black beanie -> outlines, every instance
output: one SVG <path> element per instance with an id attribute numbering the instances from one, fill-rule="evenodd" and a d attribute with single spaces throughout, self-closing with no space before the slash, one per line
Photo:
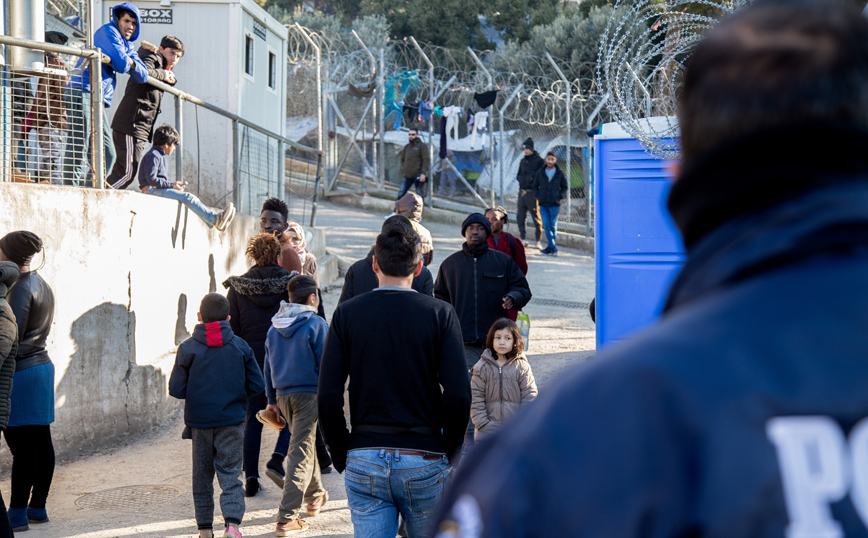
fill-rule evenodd
<path id="1" fill-rule="evenodd" d="M 528 149 L 534 151 L 534 143 L 532 138 L 528 137 L 522 144 L 522 149 Z"/>
<path id="2" fill-rule="evenodd" d="M 15 263 L 20 267 L 29 265 L 34 255 L 42 249 L 42 240 L 35 234 L 28 231 L 15 231 L 7 234 L 0 239 L 0 249 L 7 259 Z"/>
<path id="3" fill-rule="evenodd" d="M 477 213 L 473 213 L 466 218 L 462 224 L 461 231 L 462 236 L 464 236 L 467 228 L 472 224 L 482 224 L 486 230 L 487 233 L 486 238 L 491 237 L 491 227 L 489 222 L 483 214 Z"/>
<path id="4" fill-rule="evenodd" d="M 66 45 L 68 41 L 68 37 L 64 34 L 60 32 L 56 31 L 46 31 L 45 34 L 45 42 L 60 45 Z"/>

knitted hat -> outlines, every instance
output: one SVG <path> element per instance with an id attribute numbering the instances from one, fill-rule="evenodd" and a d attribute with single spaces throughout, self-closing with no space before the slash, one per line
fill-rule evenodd
<path id="1" fill-rule="evenodd" d="M 473 213 L 466 218 L 462 224 L 461 231 L 462 236 L 464 236 L 467 228 L 472 224 L 479 224 L 483 225 L 486 231 L 486 238 L 491 237 L 491 228 L 490 224 L 483 214 L 477 213 Z"/>
<path id="2" fill-rule="evenodd" d="M 534 143 L 532 138 L 528 137 L 522 144 L 522 149 L 528 149 L 532 151 L 534 151 Z"/>
<path id="3" fill-rule="evenodd" d="M 56 31 L 46 31 L 45 34 L 45 40 L 46 42 L 58 45 L 66 45 L 68 41 L 68 37 L 64 34 L 60 32 Z"/>
<path id="4" fill-rule="evenodd" d="M 42 249 L 42 240 L 35 234 L 28 231 L 15 231 L 7 234 L 0 239 L 0 249 L 8 260 L 16 263 L 19 267 L 29 265 L 34 255 Z"/>

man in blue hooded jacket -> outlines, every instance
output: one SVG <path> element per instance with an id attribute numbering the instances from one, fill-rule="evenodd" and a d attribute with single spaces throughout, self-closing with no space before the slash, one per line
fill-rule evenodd
<path id="1" fill-rule="evenodd" d="M 148 70 L 138 55 L 133 42 L 138 38 L 141 24 L 138 8 L 128 1 L 111 8 L 110 21 L 95 31 L 93 45 L 112 60 L 110 64 L 102 64 L 102 95 L 105 108 L 110 108 L 117 80 L 116 73 L 128 73 L 134 81 L 143 84 L 147 81 Z M 64 102 L 69 116 L 66 146 L 63 162 L 64 183 L 76 185 L 85 178 L 86 166 L 93 172 L 93 160 L 90 136 L 91 118 L 89 112 L 91 87 L 90 64 L 77 76 L 72 77 L 64 96 Z M 104 172 L 110 170 L 115 160 L 115 152 L 108 120 L 104 108 L 102 117 L 105 158 Z M 91 178 L 93 182 L 102 180 L 102 178 Z"/>
<path id="2" fill-rule="evenodd" d="M 826 0 L 759 0 L 711 30 L 690 55 L 679 96 L 682 162 L 667 205 L 684 239 L 688 258 L 670 290 L 662 321 L 649 330 L 604 350 L 595 360 L 564 375 L 512 422 L 483 442 L 467 461 L 446 497 L 437 530 L 440 537 L 630 537 L 844 537 L 868 537 L 868 179 L 868 22 L 851 3 Z"/>

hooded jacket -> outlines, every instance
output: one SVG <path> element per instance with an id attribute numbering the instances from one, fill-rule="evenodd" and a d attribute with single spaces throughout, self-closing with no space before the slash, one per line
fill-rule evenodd
<path id="1" fill-rule="evenodd" d="M 523 157 L 520 162 L 518 171 L 516 176 L 521 190 L 529 191 L 533 189 L 534 178 L 538 170 L 545 167 L 544 159 L 540 156 L 538 152 L 534 151 L 531 155 Z"/>
<path id="2" fill-rule="evenodd" d="M 379 282 L 373 268 L 374 249 L 372 248 L 364 259 L 357 261 L 350 266 L 345 276 L 342 291 L 338 304 L 379 287 Z M 427 296 L 434 296 L 434 283 L 433 276 L 428 268 L 423 265 L 422 270 L 418 276 L 413 278 L 412 289 Z"/>
<path id="3" fill-rule="evenodd" d="M 231 277 L 222 283 L 228 290 L 227 297 L 230 303 L 230 322 L 233 332 L 247 342 L 253 350 L 258 364 L 262 367 L 265 354 L 265 342 L 267 333 L 272 325 L 271 320 L 278 310 L 282 301 L 289 302 L 287 286 L 289 280 L 298 273 L 291 273 L 276 265 L 263 267 L 255 265 L 240 277 Z"/>
<path id="4" fill-rule="evenodd" d="M 401 168 L 404 177 L 413 178 L 428 171 L 430 161 L 427 146 L 418 138 L 410 142 L 401 150 L 400 157 Z"/>
<path id="5" fill-rule="evenodd" d="M 262 392 L 265 386 L 261 371 L 250 348 L 244 340 L 234 335 L 228 320 L 196 324 L 191 338 L 183 342 L 178 348 L 175 362 L 168 385 L 169 393 L 172 397 L 185 400 L 185 424 L 190 427 L 201 428 L 213 428 L 241 424 L 246 419 L 247 399 Z"/>
<path id="6" fill-rule="evenodd" d="M 422 197 L 417 194 L 408 192 L 395 202 L 395 214 L 407 217 L 411 222 L 411 224 L 420 237 L 422 245 L 422 252 L 423 264 L 427 267 L 433 260 L 433 238 L 429 230 L 420 223 L 422 216 L 424 202 Z"/>
<path id="7" fill-rule="evenodd" d="M 138 8 L 130 2 L 123 2 L 111 8 L 110 22 L 99 28 L 94 35 L 93 44 L 112 60 L 110 64 L 102 64 L 102 93 L 105 106 L 110 108 L 116 84 L 116 73 L 129 74 L 133 81 L 142 84 L 146 83 L 148 75 L 148 70 L 136 52 L 133 42 L 138 38 L 141 27 L 141 19 Z M 126 40 L 120 33 L 114 11 L 119 8 L 127 9 L 134 14 L 137 22 L 136 28 L 130 40 Z M 68 87 L 90 92 L 90 63 L 87 67 L 78 75 L 72 77 Z M 129 65 L 132 58 L 134 66 Z"/>
<path id="8" fill-rule="evenodd" d="M 153 132 L 156 119 L 159 114 L 163 91 L 145 82 L 141 83 L 131 79 L 127 84 L 123 98 L 118 107 L 111 124 L 112 129 L 140 140 L 152 141 Z M 166 67 L 167 61 L 158 51 L 158 47 L 148 42 L 143 42 L 139 49 L 138 54 L 147 70 L 149 76 L 168 84 Z"/>
<path id="9" fill-rule="evenodd" d="M 501 367 L 497 365 L 496 358 L 491 350 L 486 348 L 471 372 L 471 419 L 475 427 L 474 439 L 478 439 L 500 427 L 502 423 L 517 414 L 519 410 L 537 397 L 538 391 L 529 363 L 522 352 Z"/>
<path id="10" fill-rule="evenodd" d="M 0 262 L 0 430 L 6 430 L 11 409 L 10 399 L 15 368 L 15 359 L 18 347 L 18 329 L 14 315 L 10 306 L 6 300 L 7 291 L 19 276 L 19 268 L 14 262 Z"/>
<path id="11" fill-rule="evenodd" d="M 821 523 L 831 536 L 868 537 L 868 529 L 860 513 L 868 406 L 868 306 L 868 185 L 867 130 L 813 123 L 743 137 L 687 164 L 670 192 L 669 209 L 687 245 L 687 258 L 670 291 L 663 316 L 655 326 L 601 351 L 596 360 L 566 372 L 530 407 L 472 452 L 442 502 L 446 519 L 461 520 L 457 506 L 475 508 L 481 537 L 577 536 L 736 536 L 769 537 L 794 536 L 799 521 Z M 823 131 L 813 152 L 792 153 L 800 139 Z M 530 521 L 525 507 L 540 506 L 539 499 L 570 499 L 571 510 L 546 502 Z"/>
<path id="12" fill-rule="evenodd" d="M 435 297 L 451 304 L 458 315 L 465 344 L 479 344 L 484 342 L 490 327 L 499 318 L 507 317 L 507 311 L 502 306 L 502 298 L 508 295 L 513 299 L 516 309 L 520 310 L 529 302 L 532 296 L 527 280 L 513 260 L 506 254 L 490 249 L 486 243 L 472 249 L 465 242 L 461 250 L 447 257 L 440 266 L 435 284 Z"/>
<path id="13" fill-rule="evenodd" d="M 328 325 L 316 312 L 316 308 L 300 304 L 281 302 L 279 310 L 272 319 L 272 327 L 268 330 L 265 351 L 264 371 L 266 392 L 269 404 L 276 404 L 276 397 L 297 392 L 317 392 L 320 364 L 328 330 Z"/>
<path id="14" fill-rule="evenodd" d="M 565 198 L 569 187 L 564 172 L 555 164 L 555 172 L 553 177 L 549 179 L 546 173 L 546 167 L 544 166 L 537 171 L 534 177 L 533 186 L 533 190 L 540 206 L 549 207 L 559 206 L 561 200 Z"/>
<path id="15" fill-rule="evenodd" d="M 35 125 L 39 128 L 49 126 L 54 129 L 66 130 L 68 118 L 63 95 L 71 76 L 57 73 L 47 73 L 39 79 L 32 106 L 31 111 Z M 46 67 L 53 69 L 65 71 L 72 71 L 60 55 L 50 55 L 46 55 Z"/>

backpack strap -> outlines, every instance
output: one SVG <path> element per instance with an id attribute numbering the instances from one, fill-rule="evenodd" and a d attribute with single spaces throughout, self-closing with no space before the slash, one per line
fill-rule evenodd
<path id="1" fill-rule="evenodd" d="M 515 252 L 515 240 L 513 236 L 511 234 L 504 232 L 506 236 L 510 249 L 510 255 L 512 256 Z"/>

